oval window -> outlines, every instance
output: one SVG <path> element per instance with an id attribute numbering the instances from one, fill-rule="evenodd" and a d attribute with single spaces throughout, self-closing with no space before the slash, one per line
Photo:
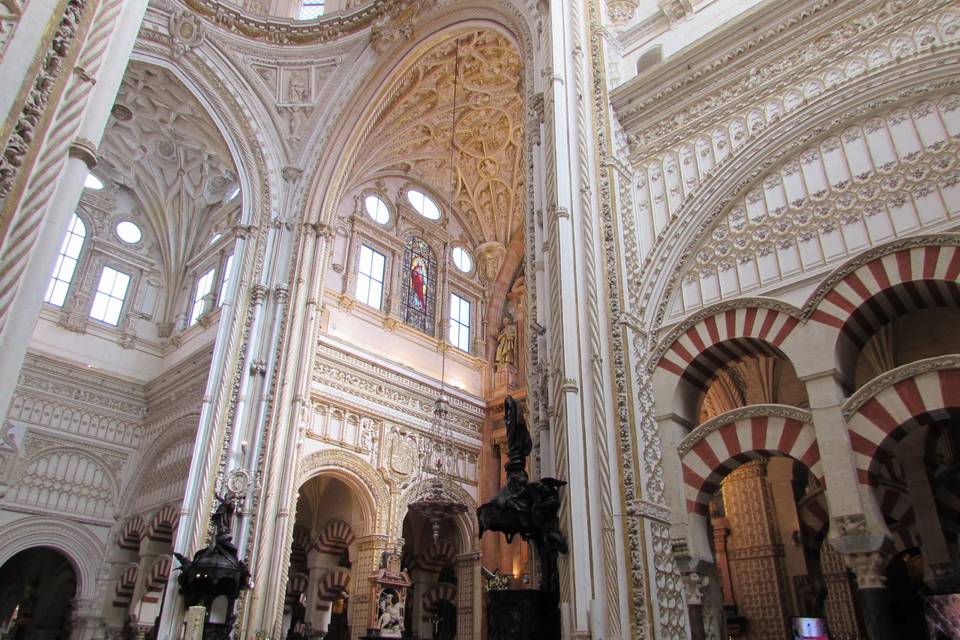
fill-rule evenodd
<path id="1" fill-rule="evenodd" d="M 368 214 L 377 224 L 386 224 L 389 220 L 389 209 L 384 201 L 380 198 L 376 196 L 370 195 L 365 198 L 365 207 Z"/>
<path id="2" fill-rule="evenodd" d="M 457 246 L 452 250 L 452 257 L 455 267 L 462 272 L 467 273 L 471 271 L 473 264 L 472 258 L 465 248 Z"/>
<path id="3" fill-rule="evenodd" d="M 407 197 L 412 206 L 424 217 L 431 220 L 439 220 L 440 216 L 440 211 L 436 203 L 422 192 L 415 190 L 407 190 Z"/>
<path id="4" fill-rule="evenodd" d="M 124 242 L 130 244 L 136 244 L 142 239 L 142 233 L 139 227 L 131 221 L 123 221 L 117 224 L 116 229 L 117 236 Z"/>

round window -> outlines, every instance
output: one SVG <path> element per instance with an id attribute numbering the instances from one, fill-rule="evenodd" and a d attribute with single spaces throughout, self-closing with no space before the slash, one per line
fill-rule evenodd
<path id="1" fill-rule="evenodd" d="M 117 236 L 124 242 L 130 244 L 136 244 L 142 239 L 142 233 L 139 227 L 131 221 L 123 221 L 117 224 L 116 229 Z"/>
<path id="2" fill-rule="evenodd" d="M 380 198 L 374 195 L 370 195 L 365 198 L 365 207 L 368 214 L 377 224 L 386 224 L 389 220 L 389 210 L 385 202 Z"/>
<path id="3" fill-rule="evenodd" d="M 458 246 L 453 249 L 452 254 L 452 260 L 457 269 L 465 273 L 470 272 L 473 266 L 473 262 L 472 258 L 466 249 Z"/>
<path id="4" fill-rule="evenodd" d="M 411 189 L 407 191 L 407 197 L 412 206 L 422 215 L 426 218 L 432 220 L 437 220 L 441 217 L 439 208 L 433 200 L 420 191 Z"/>

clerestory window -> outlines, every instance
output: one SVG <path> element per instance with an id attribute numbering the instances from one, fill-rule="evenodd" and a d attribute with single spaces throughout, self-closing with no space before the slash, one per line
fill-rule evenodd
<path id="1" fill-rule="evenodd" d="M 90 317 L 114 326 L 118 325 L 123 305 L 130 281 L 129 275 L 109 267 L 103 267 L 90 313 Z"/>
<path id="2" fill-rule="evenodd" d="M 212 290 L 214 279 L 214 269 L 211 268 L 198 279 L 194 295 L 189 322 L 189 326 L 195 325 L 206 310 L 208 297 Z"/>
<path id="3" fill-rule="evenodd" d="M 67 233 L 57 257 L 44 301 L 59 307 L 63 305 L 76 268 L 85 238 L 86 232 L 85 225 L 77 215 L 73 214 L 68 227 Z"/>
<path id="4" fill-rule="evenodd" d="M 462 351 L 469 352 L 470 338 L 470 302 L 462 298 L 456 294 L 450 294 L 450 315 L 449 338 L 451 344 Z"/>
<path id="5" fill-rule="evenodd" d="M 297 17 L 297 20 L 312 20 L 320 17 L 324 14 L 325 4 L 325 0 L 303 0 L 300 4 Z"/>
<path id="6" fill-rule="evenodd" d="M 384 255 L 365 245 L 361 245 L 359 258 L 356 291 L 356 296 L 359 301 L 376 309 L 381 309 L 385 263 Z"/>

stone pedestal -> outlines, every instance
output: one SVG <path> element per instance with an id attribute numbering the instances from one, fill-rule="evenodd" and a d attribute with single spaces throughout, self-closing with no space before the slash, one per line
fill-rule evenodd
<path id="1" fill-rule="evenodd" d="M 505 390 L 510 391 L 517 388 L 517 369 L 515 365 L 507 363 L 501 363 L 496 365 L 495 372 L 495 387 L 497 391 L 501 391 Z"/>
<path id="2" fill-rule="evenodd" d="M 487 640 L 559 640 L 561 628 L 559 607 L 556 595 L 540 590 L 506 590 L 487 592 L 486 597 Z"/>

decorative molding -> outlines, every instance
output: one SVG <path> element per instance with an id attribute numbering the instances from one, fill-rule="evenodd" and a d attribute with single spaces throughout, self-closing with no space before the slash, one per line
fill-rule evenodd
<path id="1" fill-rule="evenodd" d="M 915 361 L 888 371 L 877 376 L 862 386 L 844 402 L 840 410 L 845 421 L 849 422 L 862 406 L 884 390 L 902 381 L 925 373 L 950 369 L 960 369 L 960 355 L 952 354 Z"/>
<path id="2" fill-rule="evenodd" d="M 764 404 L 738 408 L 719 415 L 701 424 L 686 435 L 678 446 L 678 453 L 683 456 L 690 452 L 696 444 L 700 442 L 710 434 L 724 426 L 745 419 L 762 416 L 777 417 L 800 422 L 804 424 L 813 424 L 813 418 L 809 411 L 786 405 L 770 404 Z"/>
<path id="3" fill-rule="evenodd" d="M 76 138 L 71 144 L 69 150 L 70 157 L 77 158 L 84 162 L 89 170 L 95 169 L 97 163 L 97 156 L 98 152 L 97 145 L 88 139 L 82 138 Z"/>
<path id="4" fill-rule="evenodd" d="M 67 0 L 62 17 L 54 34 L 48 50 L 44 55 L 40 70 L 33 82 L 22 110 L 16 120 L 10 137 L 0 158 L 0 204 L 4 204 L 7 197 L 12 191 L 14 181 L 36 135 L 36 128 L 43 116 L 57 83 L 74 39 L 79 30 L 83 14 L 88 4 L 87 0 Z M 4 314 L 0 312 L 0 323 Z"/>

